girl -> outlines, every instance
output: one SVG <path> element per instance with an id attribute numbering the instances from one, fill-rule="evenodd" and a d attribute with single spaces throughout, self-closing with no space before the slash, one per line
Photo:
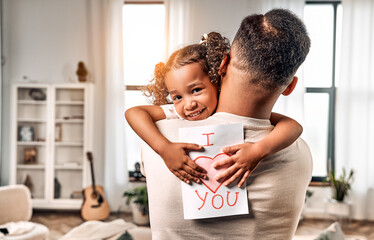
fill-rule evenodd
<path id="1" fill-rule="evenodd" d="M 191 181 L 200 182 L 200 178 L 206 179 L 206 171 L 188 157 L 188 151 L 200 150 L 202 146 L 186 143 L 172 143 L 161 134 L 157 129 L 154 122 L 163 119 L 179 118 L 191 121 L 202 120 L 207 118 L 214 113 L 217 106 L 220 84 L 219 68 L 222 60 L 229 50 L 229 41 L 218 33 L 212 32 L 203 37 L 202 43 L 187 46 L 173 53 L 165 64 L 161 63 L 156 65 L 152 82 L 145 89 L 145 94 L 153 99 L 153 103 L 157 106 L 139 106 L 128 109 L 125 114 L 127 121 L 132 128 L 154 151 L 160 155 L 171 172 L 175 174 L 178 178 L 187 183 Z M 245 165 L 245 169 L 238 184 L 240 188 L 251 172 L 263 158 L 267 157 L 291 145 L 302 134 L 302 127 L 295 121 L 283 115 L 272 113 L 270 120 L 275 127 L 269 135 L 257 143 L 246 143 L 223 149 L 223 151 L 234 155 L 230 157 L 239 159 Z M 235 181 L 238 176 L 234 176 L 224 181 L 226 186 Z M 169 104 L 169 95 L 173 104 Z"/>

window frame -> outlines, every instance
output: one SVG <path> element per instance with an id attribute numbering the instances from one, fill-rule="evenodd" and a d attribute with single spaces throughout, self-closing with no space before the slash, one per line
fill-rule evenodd
<path id="1" fill-rule="evenodd" d="M 165 5 L 165 1 L 153 0 L 136 0 L 128 1 L 124 0 L 123 5 L 131 4 L 132 5 Z M 135 171 L 137 170 L 136 169 L 132 170 L 131 166 L 128 170 L 129 176 L 129 181 L 132 182 L 144 182 L 145 180 L 144 176 L 140 173 Z M 126 84 L 125 78 L 124 80 L 124 85 L 125 87 L 124 94 L 127 94 L 128 91 L 135 92 L 141 92 L 144 88 L 145 85 L 130 84 Z M 138 162 L 140 163 L 140 158 Z M 129 164 L 128 162 L 127 165 Z"/>
<path id="2" fill-rule="evenodd" d="M 148 4 L 146 5 L 153 4 L 163 4 L 164 6 L 165 2 L 163 1 L 148 1 L 150 0 L 145 1 L 141 0 L 135 1 L 127 1 L 125 0 L 123 4 L 125 5 L 128 4 Z M 144 85 L 126 85 L 125 83 L 125 92 L 128 91 L 141 91 L 143 89 Z"/>
<path id="3" fill-rule="evenodd" d="M 336 74 L 336 60 L 337 24 L 337 14 L 338 6 L 341 5 L 341 1 L 306 1 L 305 4 L 308 5 L 312 5 L 316 4 L 323 5 L 321 4 L 331 5 L 333 8 L 333 30 L 332 67 L 332 76 L 331 87 L 306 87 L 305 90 L 306 93 L 326 93 L 329 95 L 328 128 L 327 151 L 327 158 L 326 160 L 327 172 L 334 171 L 335 169 L 335 134 L 336 112 L 336 92 L 337 90 L 335 78 Z M 325 180 L 327 176 L 312 176 L 312 182 L 321 182 Z"/>

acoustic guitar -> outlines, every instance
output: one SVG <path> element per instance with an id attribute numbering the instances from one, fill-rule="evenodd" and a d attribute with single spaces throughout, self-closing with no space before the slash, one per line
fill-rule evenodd
<path id="1" fill-rule="evenodd" d="M 102 186 L 96 186 L 95 183 L 92 152 L 87 152 L 87 158 L 90 163 L 91 171 L 92 182 L 92 186 L 88 187 L 83 190 L 83 194 L 84 200 L 81 209 L 81 215 L 83 219 L 87 221 L 90 220 L 103 220 L 107 218 L 110 214 L 110 210 L 109 205 L 104 196 L 104 190 Z"/>

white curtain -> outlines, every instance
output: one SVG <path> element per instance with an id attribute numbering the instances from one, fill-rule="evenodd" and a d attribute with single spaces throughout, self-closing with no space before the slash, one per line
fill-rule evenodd
<path id="1" fill-rule="evenodd" d="M 116 210 L 123 203 L 122 194 L 126 188 L 126 184 L 128 180 L 127 161 L 126 163 L 124 146 L 125 138 L 124 109 L 124 78 L 123 67 L 122 14 L 123 0 L 106 0 L 105 13 L 105 57 L 106 75 L 105 73 L 106 91 L 106 103 L 105 107 L 106 111 L 105 130 L 105 185 L 110 202 L 111 209 Z"/>
<path id="2" fill-rule="evenodd" d="M 372 204 L 374 201 L 374 133 L 374 1 L 370 0 L 343 0 L 343 18 L 341 67 L 339 85 L 337 91 L 336 148 L 336 168 L 337 174 L 340 174 L 343 166 L 347 169 L 355 169 L 355 179 L 350 196 L 353 206 L 354 218 L 359 219 L 374 219 L 374 209 Z"/>
<path id="3" fill-rule="evenodd" d="M 127 187 L 128 179 L 128 173 L 124 146 L 125 138 L 124 101 L 123 61 L 122 24 L 122 14 L 123 0 L 87 0 L 88 11 L 88 17 L 89 39 L 88 46 L 90 54 L 90 65 L 92 66 L 95 84 L 95 116 L 94 129 L 97 131 L 96 136 L 104 136 L 104 139 L 94 139 L 94 154 L 99 148 L 104 149 L 104 152 L 98 152 L 96 158 L 102 161 L 102 164 L 95 164 L 95 171 L 103 174 L 105 194 L 111 207 L 111 211 L 117 211 L 123 203 L 122 194 Z M 98 144 L 104 144 L 105 148 L 99 147 Z"/>
<path id="4" fill-rule="evenodd" d="M 188 44 L 198 43 L 202 34 L 214 31 L 220 32 L 224 36 L 229 38 L 231 43 L 239 26 L 243 18 L 254 13 L 265 13 L 274 8 L 285 8 L 292 11 L 302 19 L 305 0 L 237 0 L 233 1 L 227 0 L 166 0 L 166 6 L 168 33 L 168 51 L 167 56 L 177 49 Z M 275 112 L 279 112 L 294 118 L 301 123 L 303 122 L 303 99 L 304 91 L 302 69 L 298 73 L 299 81 L 295 91 L 289 96 L 285 97 L 281 96 L 278 101 L 274 109 Z"/>

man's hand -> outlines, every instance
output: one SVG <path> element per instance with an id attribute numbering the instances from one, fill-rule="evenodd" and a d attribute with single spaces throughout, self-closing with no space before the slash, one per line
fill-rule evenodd
<path id="1" fill-rule="evenodd" d="M 166 146 L 165 146 L 160 154 L 169 170 L 176 176 L 181 180 L 188 184 L 192 181 L 199 183 L 202 181 L 199 179 L 207 179 L 206 170 L 201 167 L 191 160 L 189 156 L 187 155 L 189 151 L 197 151 L 202 149 L 202 146 L 196 144 L 186 143 L 170 143 Z"/>
<path id="2" fill-rule="evenodd" d="M 217 168 L 221 167 L 227 164 L 231 165 L 225 172 L 221 173 L 216 176 L 216 180 L 219 181 L 227 178 L 224 183 L 225 187 L 229 185 L 236 180 L 240 178 L 238 185 L 238 187 L 241 187 L 247 179 L 252 171 L 256 168 L 259 163 L 266 155 L 266 151 L 262 148 L 260 144 L 256 143 L 246 143 L 223 148 L 223 152 L 227 153 L 231 155 L 230 157 L 220 161 L 217 161 L 213 166 Z"/>

